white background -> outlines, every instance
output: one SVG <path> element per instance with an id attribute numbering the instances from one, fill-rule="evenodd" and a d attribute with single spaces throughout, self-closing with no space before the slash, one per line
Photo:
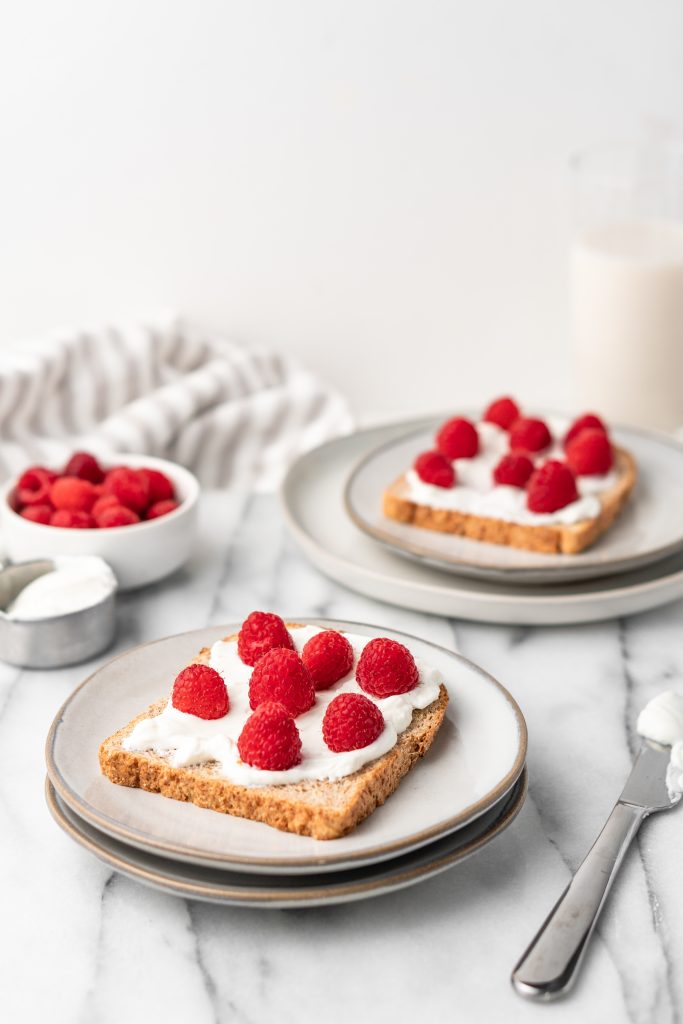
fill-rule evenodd
<path id="1" fill-rule="evenodd" d="M 648 120 L 683 124 L 683 4 L 678 0 L 480 0 L 473 2 L 346 0 L 23 0 L 5 7 L 0 41 L 0 344 L 9 346 L 52 327 L 146 316 L 172 307 L 243 342 L 281 346 L 296 353 L 347 392 L 363 415 L 447 408 L 509 389 L 530 400 L 571 401 L 567 273 L 569 212 L 566 158 L 575 148 L 637 133 Z"/>

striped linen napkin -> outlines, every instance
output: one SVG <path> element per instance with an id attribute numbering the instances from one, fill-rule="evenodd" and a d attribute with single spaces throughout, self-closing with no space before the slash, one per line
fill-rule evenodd
<path id="1" fill-rule="evenodd" d="M 276 487 L 289 463 L 300 453 L 350 429 L 353 423 L 344 399 L 291 359 L 270 351 L 247 349 L 174 320 L 158 325 L 83 331 L 51 339 L 19 354 L 0 355 L 0 477 L 5 478 L 34 463 L 60 464 L 75 450 L 86 449 L 105 459 L 115 453 L 143 453 L 168 458 L 189 467 L 206 487 L 243 486 L 265 491 Z"/>

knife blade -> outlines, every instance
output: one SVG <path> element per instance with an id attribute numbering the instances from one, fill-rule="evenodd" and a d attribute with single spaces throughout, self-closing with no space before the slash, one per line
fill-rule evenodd
<path id="1" fill-rule="evenodd" d="M 624 857 L 643 820 L 651 813 L 670 809 L 679 803 L 682 794 L 670 786 L 670 747 L 644 740 L 622 792 L 604 827 L 568 886 L 513 971 L 511 980 L 514 988 L 522 996 L 536 1000 L 549 1000 L 565 994 L 573 984 L 605 900 Z"/>

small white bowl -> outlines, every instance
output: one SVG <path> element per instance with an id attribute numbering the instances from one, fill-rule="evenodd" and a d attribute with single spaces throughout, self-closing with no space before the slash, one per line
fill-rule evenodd
<path id="1" fill-rule="evenodd" d="M 146 455 L 122 453 L 110 456 L 106 461 L 110 465 L 125 465 L 135 468 L 145 467 L 161 471 L 173 482 L 179 504 L 178 508 L 165 516 L 132 525 L 103 529 L 76 529 L 57 527 L 35 523 L 20 516 L 10 505 L 9 499 L 16 483 L 14 479 L 0 490 L 0 517 L 7 554 L 13 562 L 61 556 L 98 555 L 107 561 L 116 575 L 120 589 L 133 589 L 156 581 L 168 575 L 185 563 L 193 547 L 197 530 L 199 483 L 192 473 L 175 463 Z"/>

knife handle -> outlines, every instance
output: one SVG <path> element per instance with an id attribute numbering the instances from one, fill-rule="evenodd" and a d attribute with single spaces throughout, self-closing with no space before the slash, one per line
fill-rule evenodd
<path id="1" fill-rule="evenodd" d="M 630 844 L 648 811 L 640 807 L 618 801 L 601 832 L 568 886 L 513 971 L 512 984 L 519 994 L 535 1000 L 549 1000 L 564 994 L 572 985 L 608 892 Z"/>

